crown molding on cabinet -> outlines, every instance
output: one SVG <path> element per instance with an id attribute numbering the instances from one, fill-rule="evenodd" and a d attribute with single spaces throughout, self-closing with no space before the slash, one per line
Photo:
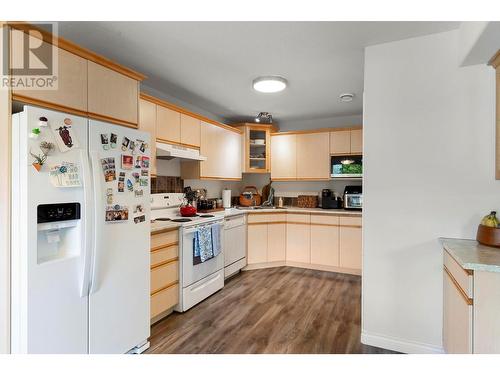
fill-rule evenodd
<path id="1" fill-rule="evenodd" d="M 338 128 L 339 127 L 331 128 L 325 128 L 306 130 L 308 129 L 302 130 L 286 131 L 280 132 L 282 131 L 271 133 L 271 136 L 289 135 L 298 134 L 305 134 L 322 133 L 326 133 L 338 131 L 360 130 L 362 127 L 360 124 L 359 126 L 355 126 Z"/>
<path id="2" fill-rule="evenodd" d="M 500 66 L 500 50 L 498 50 L 494 56 L 489 60 L 488 65 L 490 65 L 496 68 L 499 66 Z"/>
<path id="3" fill-rule="evenodd" d="M 28 22 L 6 22 L 10 27 L 24 32 L 35 29 L 41 34 L 43 40 L 48 43 L 51 43 L 62 49 L 81 57 L 94 62 L 138 81 L 143 81 L 146 77 L 145 75 L 128 68 L 100 55 L 78 45 L 63 38 L 53 36 L 48 32 Z"/>
<path id="4" fill-rule="evenodd" d="M 202 121 L 234 132 L 239 134 L 243 134 L 243 131 L 228 125 L 220 123 L 206 117 L 190 111 L 186 109 L 176 105 L 142 92 L 140 94 L 140 99 L 142 99 L 164 107 L 169 109 L 194 118 L 198 119 Z"/>

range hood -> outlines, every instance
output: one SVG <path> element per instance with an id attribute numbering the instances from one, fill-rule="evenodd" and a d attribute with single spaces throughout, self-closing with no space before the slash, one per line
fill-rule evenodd
<path id="1" fill-rule="evenodd" d="M 199 154 L 199 150 L 178 145 L 167 144 L 158 142 L 156 142 L 156 155 L 157 159 L 165 159 L 169 160 L 173 158 L 179 158 L 183 159 L 203 161 L 207 160 L 207 158 Z"/>

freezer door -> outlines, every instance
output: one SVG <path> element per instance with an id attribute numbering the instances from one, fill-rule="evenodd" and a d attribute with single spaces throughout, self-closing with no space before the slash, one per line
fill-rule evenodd
<path id="1" fill-rule="evenodd" d="M 13 171 L 12 200 L 13 225 L 12 230 L 12 328 L 12 353 L 87 353 L 88 297 L 81 292 L 85 277 L 85 250 L 91 245 L 86 242 L 89 222 L 84 221 L 88 213 L 85 200 L 85 192 L 90 186 L 83 184 L 87 151 L 87 119 L 76 116 L 25 105 L 23 112 L 13 116 L 12 167 Z M 73 171 L 71 165 L 78 166 L 82 186 L 64 187 L 52 184 L 49 171 L 53 166 L 63 166 Z M 45 217 L 43 221 L 37 219 L 39 209 L 48 204 L 56 204 L 60 207 L 80 207 L 79 219 L 71 216 L 72 211 L 66 211 L 67 217 Z M 49 154 L 45 163 L 38 172 L 32 165 L 34 158 L 30 153 L 40 155 L 42 142 L 51 142 L 56 147 Z M 33 128 L 40 128 L 40 133 L 37 139 L 28 137 Z M 71 130 L 64 129 L 65 120 L 68 124 L 71 120 Z M 40 123 L 40 117 L 45 117 L 49 123 Z M 70 147 L 58 142 L 64 140 L 61 135 Z M 53 131 L 52 127 L 62 129 Z M 61 153 L 60 144 L 65 151 Z"/>
<path id="2" fill-rule="evenodd" d="M 150 157 L 150 148 L 141 149 L 141 145 L 150 145 L 149 134 L 123 127 L 97 121 L 89 121 L 89 130 L 90 154 L 94 186 L 94 219 L 95 225 L 93 257 L 94 261 L 89 300 L 89 353 L 125 353 L 148 339 L 150 332 L 149 310 L 150 306 L 150 183 L 149 168 L 146 158 Z M 133 153 L 130 148 L 133 141 L 136 147 Z M 120 181 L 120 172 L 124 174 L 124 181 Z M 126 156 L 122 165 L 122 155 Z M 138 174 L 137 183 L 134 174 Z"/>

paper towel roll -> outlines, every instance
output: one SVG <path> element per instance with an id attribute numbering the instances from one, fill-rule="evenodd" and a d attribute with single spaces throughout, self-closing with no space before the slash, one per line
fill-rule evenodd
<path id="1" fill-rule="evenodd" d="M 226 208 L 231 208 L 231 190 L 227 189 L 224 189 L 222 193 L 223 207 Z"/>

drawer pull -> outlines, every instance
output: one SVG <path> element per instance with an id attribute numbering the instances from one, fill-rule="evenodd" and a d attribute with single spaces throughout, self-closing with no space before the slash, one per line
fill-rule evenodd
<path id="1" fill-rule="evenodd" d="M 165 244 L 151 248 L 150 252 L 156 252 L 170 247 L 177 246 L 178 246 L 178 242 L 174 242 L 174 243 Z"/>
<path id="2" fill-rule="evenodd" d="M 447 268 L 446 266 L 443 266 L 444 270 L 457 289 L 460 293 L 463 298 L 467 304 L 468 305 L 473 305 L 473 299 L 468 297 L 468 296 L 466 293 L 455 279 L 451 273 Z"/>
<path id="3" fill-rule="evenodd" d="M 161 262 L 150 267 L 151 269 L 152 270 L 157 268 L 179 260 L 179 257 L 177 257 Z"/>
<path id="4" fill-rule="evenodd" d="M 178 281 L 177 281 L 170 283 L 156 290 L 149 295 L 152 297 L 157 294 L 169 288 L 178 284 Z"/>

